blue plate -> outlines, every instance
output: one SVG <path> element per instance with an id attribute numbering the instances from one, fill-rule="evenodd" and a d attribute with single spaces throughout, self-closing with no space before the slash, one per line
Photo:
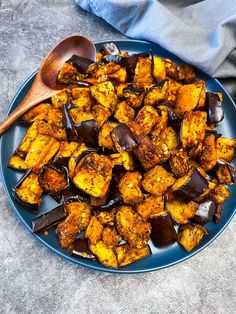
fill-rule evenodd
<path id="1" fill-rule="evenodd" d="M 2 136 L 0 144 L 1 157 L 0 166 L 3 183 L 10 204 L 16 214 L 21 221 L 34 236 L 41 242 L 50 249 L 61 256 L 71 261 L 80 265 L 98 270 L 119 273 L 138 273 L 152 271 L 173 265 L 190 257 L 197 253 L 212 242 L 224 229 L 232 219 L 236 211 L 236 203 L 233 196 L 236 195 L 236 185 L 230 188 L 232 195 L 224 204 L 222 216 L 218 225 L 211 222 L 206 225 L 209 235 L 203 238 L 199 246 L 190 253 L 185 252 L 183 248 L 177 244 L 161 249 L 157 249 L 150 243 L 152 255 L 149 257 L 118 270 L 109 269 L 98 262 L 81 259 L 70 256 L 67 251 L 60 247 L 54 228 L 50 230 L 48 235 L 40 234 L 33 234 L 31 230 L 31 221 L 36 215 L 30 212 L 14 201 L 11 194 L 11 189 L 21 177 L 23 173 L 8 168 L 8 164 L 11 156 L 19 144 L 24 135 L 26 130 L 23 126 L 17 124 L 13 126 Z M 198 79 L 203 79 L 206 83 L 207 90 L 221 92 L 223 95 L 223 103 L 225 111 L 225 118 L 218 128 L 218 132 L 229 138 L 236 137 L 235 119 L 236 115 L 236 107 L 233 101 L 229 95 L 218 81 L 210 77 L 199 70 L 196 70 Z M 185 64 L 172 54 L 166 51 L 157 45 L 142 41 L 130 40 L 116 40 L 115 42 L 122 51 L 126 51 L 134 53 L 152 50 L 157 55 L 161 57 L 168 58 L 180 64 Z M 34 72 L 24 83 L 17 92 L 8 110 L 7 115 L 20 103 L 27 93 L 33 82 L 36 72 Z M 55 207 L 58 204 L 48 196 L 44 196 L 42 207 L 40 213 L 41 214 Z M 95 46 L 99 49 L 104 42 L 98 42 Z"/>

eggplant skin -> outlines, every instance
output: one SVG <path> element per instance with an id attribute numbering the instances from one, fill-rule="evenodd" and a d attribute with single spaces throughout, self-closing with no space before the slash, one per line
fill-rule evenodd
<path id="1" fill-rule="evenodd" d="M 63 220 L 67 217 L 67 215 L 64 209 L 64 207 L 65 206 L 61 205 L 59 206 L 40 216 L 39 216 L 32 220 L 32 230 L 34 233 L 42 231 L 47 230 L 51 227 L 57 224 Z"/>
<path id="2" fill-rule="evenodd" d="M 96 258 L 94 254 L 90 251 L 88 243 L 88 240 L 84 238 L 79 238 L 75 240 L 73 245 L 73 249 L 71 253 L 71 255 L 76 256 L 74 257 L 79 257 L 84 258 L 90 260 L 96 260 Z"/>
<path id="3" fill-rule="evenodd" d="M 111 42 L 109 43 L 107 43 L 103 44 L 101 48 L 100 47 L 100 52 L 105 56 L 110 55 L 108 56 L 113 55 L 111 56 L 116 55 L 117 55 L 121 53 L 119 49 L 115 44 L 116 43 Z"/>
<path id="4" fill-rule="evenodd" d="M 73 125 L 77 134 L 78 139 L 82 142 L 89 146 L 96 147 L 98 146 L 98 128 L 97 123 L 95 119 L 91 119 L 91 120 L 82 121 L 81 123 Z"/>
<path id="5" fill-rule="evenodd" d="M 220 99 L 218 94 L 216 93 L 207 92 L 206 95 L 205 110 L 206 108 L 207 113 L 207 117 L 209 122 L 212 123 L 216 123 L 221 122 L 224 118 L 224 112 L 221 100 Z"/>
<path id="6" fill-rule="evenodd" d="M 76 69 L 82 73 L 84 73 L 88 68 L 88 67 L 94 63 L 95 62 L 91 60 L 80 56 L 74 55 L 65 62 L 71 64 L 76 67 Z"/>
<path id="7" fill-rule="evenodd" d="M 207 223 L 212 220 L 216 210 L 217 206 L 216 202 L 210 199 L 206 199 L 206 200 L 199 204 L 199 205 L 194 216 L 191 220 L 196 223 L 199 224 L 203 225 Z"/>
<path id="8" fill-rule="evenodd" d="M 197 168 L 191 168 L 189 172 L 184 176 L 178 179 L 172 187 L 173 194 L 180 198 L 183 202 L 187 203 L 194 200 L 195 199 L 201 195 L 208 187 L 208 182 L 206 178 L 199 172 Z"/>
<path id="9" fill-rule="evenodd" d="M 170 245 L 176 242 L 177 240 L 177 234 L 173 225 L 173 223 L 170 215 L 167 211 L 167 213 L 160 215 L 156 217 L 150 218 L 151 228 L 152 226 L 151 234 L 151 238 L 155 246 L 160 247 L 162 247 Z"/>
<path id="10" fill-rule="evenodd" d="M 37 213 L 42 202 L 41 197 L 43 191 L 40 186 L 38 182 L 38 177 L 34 172 L 33 174 L 32 169 L 30 169 L 26 171 L 26 172 L 22 177 L 12 189 L 12 195 L 15 201 L 16 201 L 24 207 Z"/>
<path id="11" fill-rule="evenodd" d="M 130 151 L 137 147 L 137 143 L 134 138 L 131 131 L 127 125 L 125 124 L 120 124 L 112 130 L 111 133 L 112 138 L 118 151 L 124 151 L 122 150 L 129 151 Z"/>

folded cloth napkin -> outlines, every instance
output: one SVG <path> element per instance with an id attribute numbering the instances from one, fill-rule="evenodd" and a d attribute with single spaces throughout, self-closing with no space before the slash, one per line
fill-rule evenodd
<path id="1" fill-rule="evenodd" d="M 189 64 L 192 64 L 213 76 L 222 77 L 236 77 L 236 0 L 204 0 L 206 1 L 182 0 L 175 1 L 166 0 L 76 0 L 76 3 L 82 8 L 99 16 L 128 37 L 150 41 L 158 44 L 167 50 L 173 53 Z"/>

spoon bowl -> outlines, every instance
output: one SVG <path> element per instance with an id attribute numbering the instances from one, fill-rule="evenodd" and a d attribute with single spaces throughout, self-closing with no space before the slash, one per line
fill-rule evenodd
<path id="1" fill-rule="evenodd" d="M 61 88 L 62 89 L 66 87 L 57 83 L 57 76 L 59 71 L 62 67 L 66 60 L 68 60 L 72 55 L 76 55 L 95 61 L 96 57 L 96 49 L 93 43 L 87 38 L 83 36 L 78 35 L 74 35 L 64 39 L 50 51 L 43 61 L 39 69 L 31 88 L 21 103 L 17 107 L 0 125 L 0 136 L 20 117 L 26 112 L 37 104 L 47 99 L 60 92 Z"/>

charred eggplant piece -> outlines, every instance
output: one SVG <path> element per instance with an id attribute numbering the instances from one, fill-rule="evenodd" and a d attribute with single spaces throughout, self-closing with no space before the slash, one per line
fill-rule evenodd
<path id="1" fill-rule="evenodd" d="M 213 201 L 210 199 L 206 199 L 204 202 L 200 203 L 192 220 L 196 223 L 203 225 L 207 223 L 212 220 L 216 210 L 217 204 Z"/>
<path id="2" fill-rule="evenodd" d="M 187 203 L 194 200 L 195 199 L 201 195 L 208 187 L 208 182 L 206 178 L 195 168 L 191 168 L 189 172 L 185 175 L 177 180 L 173 186 L 172 185 L 172 190 L 175 195 L 180 198 L 183 202 Z"/>
<path id="3" fill-rule="evenodd" d="M 110 184 L 109 193 L 107 197 L 106 202 L 105 204 L 98 207 L 95 207 L 95 209 L 97 209 L 101 211 L 109 211 L 113 209 L 115 207 L 122 204 L 122 197 L 114 178 L 113 179 Z"/>
<path id="4" fill-rule="evenodd" d="M 207 114 L 208 122 L 212 123 L 216 123 L 221 122 L 224 118 L 224 111 L 222 106 L 222 102 L 220 99 L 218 94 L 217 93 L 207 92 L 206 95 L 205 110 L 206 108 Z"/>
<path id="5" fill-rule="evenodd" d="M 97 123 L 95 119 L 91 119 L 91 120 L 84 121 L 78 124 L 75 124 L 74 127 L 75 130 L 79 140 L 89 146 L 95 147 L 98 146 L 98 128 Z"/>
<path id="6" fill-rule="evenodd" d="M 175 131 L 179 131 L 181 126 L 181 121 L 172 108 L 168 106 L 167 113 L 168 111 L 168 119 L 169 125 L 175 129 Z"/>
<path id="7" fill-rule="evenodd" d="M 103 55 L 107 56 L 105 55 L 117 55 L 121 53 L 119 49 L 115 44 L 116 43 L 111 42 L 109 43 L 107 43 L 103 44 L 101 48 L 100 47 L 100 51 Z"/>
<path id="8" fill-rule="evenodd" d="M 61 198 L 62 192 L 67 189 L 69 188 L 70 184 L 69 180 L 68 171 L 66 167 L 60 168 L 56 168 L 55 166 L 49 165 L 45 165 L 41 170 L 38 177 L 40 186 L 41 186 L 43 190 L 51 196 L 58 202 Z"/>
<path id="9" fill-rule="evenodd" d="M 87 239 L 83 238 L 79 238 L 74 241 L 74 246 L 72 251 L 71 254 L 72 255 L 76 257 L 80 257 L 91 260 L 96 260 L 96 258 L 90 250 L 89 248 L 88 241 Z"/>
<path id="10" fill-rule="evenodd" d="M 125 124 L 119 124 L 118 126 L 114 128 L 111 132 L 113 140 L 118 151 L 130 151 L 137 147 L 137 143 L 134 138 L 129 127 Z"/>
<path id="11" fill-rule="evenodd" d="M 169 213 L 164 214 L 156 217 L 150 218 L 151 228 L 152 226 L 151 234 L 151 238 L 155 246 L 160 247 L 162 247 L 170 245 L 176 242 L 177 240 L 177 234 L 173 225 L 173 223 L 171 217 Z"/>
<path id="12" fill-rule="evenodd" d="M 79 72 L 84 73 L 88 68 L 88 67 L 94 63 L 95 62 L 91 60 L 77 55 L 74 55 L 65 62 L 71 64 L 76 67 Z"/>
<path id="13" fill-rule="evenodd" d="M 15 187 L 12 188 L 12 195 L 14 199 L 15 200 L 20 204 L 26 208 L 31 210 L 35 212 L 38 212 L 40 206 L 42 201 L 41 198 L 43 191 L 40 186 L 38 181 L 38 177 L 34 172 L 33 174 L 32 169 L 29 169 L 22 177 L 18 182 Z"/>
<path id="14" fill-rule="evenodd" d="M 64 207 L 65 206 L 61 205 L 57 207 L 44 214 L 39 216 L 32 220 L 32 230 L 34 233 L 39 232 L 46 230 L 55 225 L 56 225 L 67 217 L 67 215 L 64 209 Z"/>

